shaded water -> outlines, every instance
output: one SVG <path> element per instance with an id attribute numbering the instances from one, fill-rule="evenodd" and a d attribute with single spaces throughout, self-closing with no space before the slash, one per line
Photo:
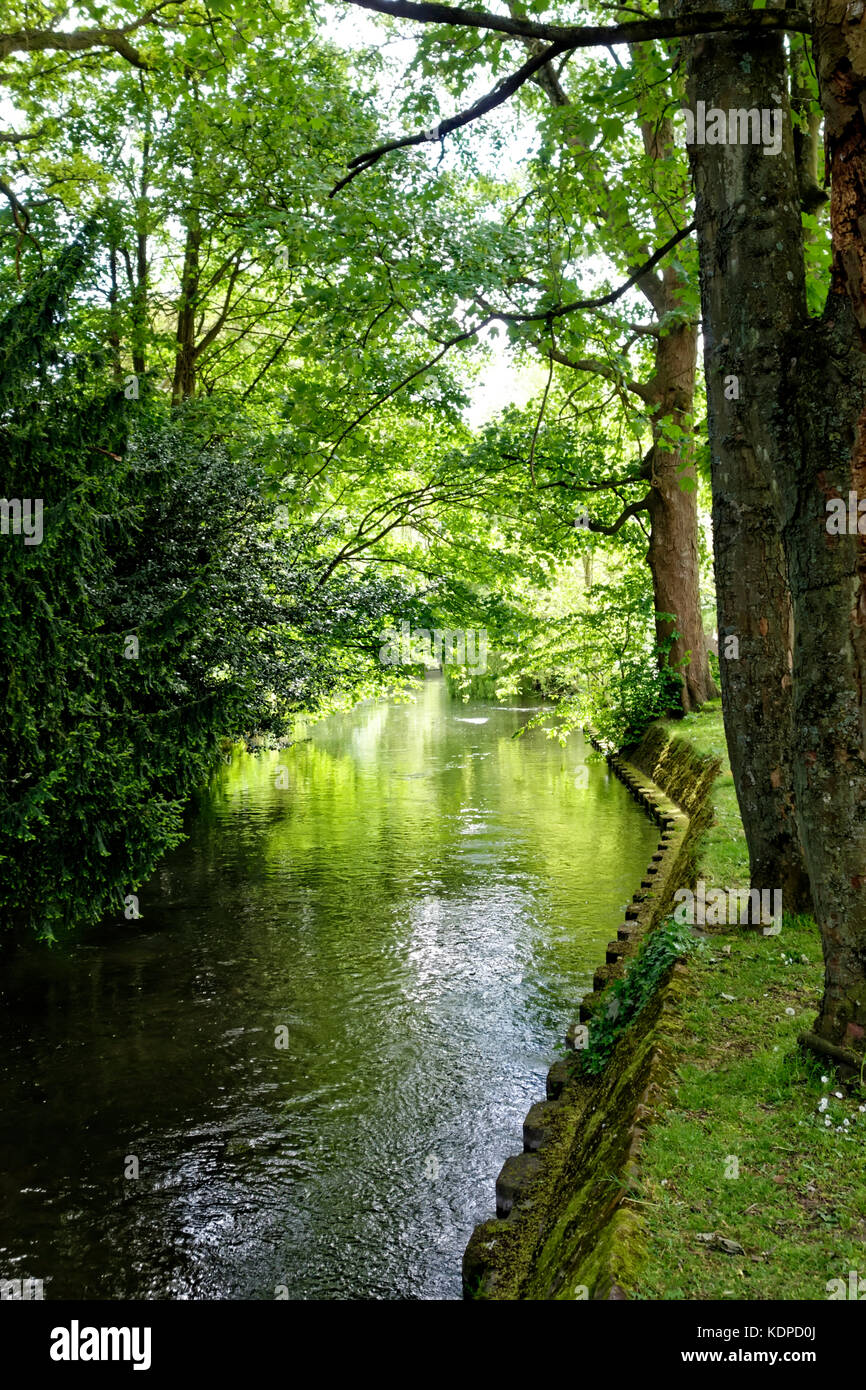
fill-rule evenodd
<path id="1" fill-rule="evenodd" d="M 237 757 L 217 777 L 190 824 L 190 839 L 162 863 L 141 896 L 142 920 L 114 925 L 61 951 L 20 953 L 4 971 L 0 1093 L 0 1277 L 44 1278 L 46 1298 L 274 1298 L 279 1287 L 293 1298 L 458 1298 L 461 1254 L 475 1222 L 493 1214 L 495 1177 L 506 1155 L 520 1151 L 524 1112 L 543 1095 L 546 1071 L 655 844 L 656 832 L 577 734 L 565 750 L 538 731 L 512 741 L 528 710 L 451 702 L 441 680 L 429 680 L 413 705 L 368 704 L 315 726 L 310 740 L 281 753 Z"/>

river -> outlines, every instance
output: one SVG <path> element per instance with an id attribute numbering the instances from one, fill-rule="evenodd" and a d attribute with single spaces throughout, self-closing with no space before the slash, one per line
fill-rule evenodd
<path id="1" fill-rule="evenodd" d="M 141 920 L 112 922 L 57 949 L 22 949 L 6 964 L 1 994 L 0 1278 L 43 1278 L 46 1298 L 459 1299 L 461 1254 L 474 1224 L 494 1213 L 494 1180 L 506 1155 L 520 1151 L 524 1112 L 543 1095 L 545 1074 L 657 841 L 657 831 L 577 733 L 564 749 L 537 729 L 516 740 L 511 736 L 532 714 L 527 701 L 458 703 L 431 677 L 412 704 L 367 703 L 308 728 L 309 739 L 279 753 L 235 754 L 189 816 L 189 839 L 165 859 L 140 894 Z"/>

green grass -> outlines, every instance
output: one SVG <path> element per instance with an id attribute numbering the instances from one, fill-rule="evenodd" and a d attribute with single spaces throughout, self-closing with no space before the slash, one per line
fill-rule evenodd
<path id="1" fill-rule="evenodd" d="M 827 1299 L 827 1282 L 857 1270 L 866 1277 L 866 1115 L 858 1109 L 866 1100 L 859 1087 L 845 1089 L 826 1065 L 799 1051 L 795 1035 L 813 1022 L 824 979 L 818 930 L 811 918 L 785 916 L 780 936 L 764 937 L 737 927 L 714 929 L 688 965 L 689 981 L 682 1005 L 682 1046 L 673 1096 L 649 1133 L 642 1155 L 641 1207 L 648 1225 L 649 1253 L 634 1293 L 644 1299 Z M 709 887 L 748 887 L 748 858 L 726 753 L 720 710 L 717 704 L 668 727 L 700 751 L 721 757 L 724 766 L 713 792 L 716 820 L 701 845 L 700 872 Z M 738 1243 L 745 1253 L 728 1255 L 696 1237 L 713 1232 Z M 818 1112 L 822 1097 L 828 1097 L 827 1110 Z"/>
<path id="2" fill-rule="evenodd" d="M 705 836 L 701 849 L 702 875 L 709 885 L 732 887 L 747 887 L 749 880 L 749 858 L 727 752 L 720 701 L 709 702 L 699 713 L 663 723 L 670 736 L 684 738 L 700 755 L 710 755 L 720 760 L 722 768 L 713 785 L 712 798 L 714 813 L 714 823 Z"/>

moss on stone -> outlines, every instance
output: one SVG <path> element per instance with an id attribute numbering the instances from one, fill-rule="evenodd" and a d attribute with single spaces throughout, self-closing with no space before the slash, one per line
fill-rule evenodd
<path id="1" fill-rule="evenodd" d="M 517 1300 L 627 1297 L 633 1289 L 645 1246 L 641 1215 L 628 1199 L 642 1136 L 669 1073 L 678 1024 L 675 1002 L 682 985 L 682 966 L 673 966 L 651 1000 L 619 1040 L 601 1076 L 577 1076 L 567 1061 L 554 1064 L 548 1079 L 548 1096 L 558 1101 L 547 1110 L 538 1164 L 506 1217 L 477 1226 L 467 1248 L 463 1268 L 465 1296 L 473 1299 Z M 682 739 L 669 739 L 663 728 L 653 725 L 638 745 L 628 750 L 628 760 L 611 757 L 611 764 L 660 822 L 670 821 L 664 853 L 650 887 L 635 894 L 635 911 L 628 916 L 632 947 L 668 916 L 675 890 L 694 879 L 697 845 L 712 817 L 708 795 L 719 766 L 716 759 L 700 757 Z M 625 955 L 598 972 L 606 979 L 620 977 L 630 962 Z M 580 1018 L 590 1017 L 606 997 L 600 990 L 583 1003 Z"/>

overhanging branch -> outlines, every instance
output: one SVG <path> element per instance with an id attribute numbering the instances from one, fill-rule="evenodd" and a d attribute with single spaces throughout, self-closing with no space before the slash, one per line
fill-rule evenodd
<path id="1" fill-rule="evenodd" d="M 527 62 L 470 107 L 436 125 L 434 137 L 425 131 L 388 141 L 349 160 L 349 173 L 333 186 L 331 197 L 390 152 L 429 142 L 468 125 L 506 101 L 529 80 L 552 72 L 551 61 L 578 48 L 598 47 L 715 32 L 750 32 L 780 30 L 811 33 L 811 20 L 804 12 L 769 9 L 743 13 L 705 12 L 649 19 L 624 25 L 602 26 L 564 26 L 539 23 L 517 16 L 499 16 L 483 11 L 416 0 L 347 0 L 356 6 L 381 13 L 422 22 L 479 28 L 537 42 L 544 39 L 547 46 L 535 52 Z"/>
<path id="2" fill-rule="evenodd" d="M 368 10 L 423 23 L 443 24 L 482 29 L 518 37 L 540 39 L 567 49 L 599 47 L 689 36 L 704 33 L 739 32 L 763 32 L 783 29 L 792 32 L 811 33 L 811 19 L 805 11 L 768 9 L 736 13 L 713 11 L 645 19 L 621 25 L 595 26 L 547 24 L 519 17 L 496 15 L 486 11 L 417 0 L 348 0 L 353 4 Z"/>
<path id="3" fill-rule="evenodd" d="M 323 463 L 312 475 L 310 481 L 319 476 L 329 465 L 350 433 L 384 403 L 433 367 L 453 348 L 469 341 L 495 321 L 514 322 L 547 322 L 552 325 L 554 320 L 582 308 L 600 308 L 616 302 L 621 297 L 674 246 L 692 232 L 696 224 L 692 222 L 656 251 L 649 260 L 616 289 L 603 296 L 575 302 L 530 314 L 507 314 L 492 310 L 481 320 L 441 343 L 440 350 L 430 359 L 410 372 L 352 419 L 339 434 Z"/>
<path id="4" fill-rule="evenodd" d="M 643 499 L 633 503 L 626 507 L 614 523 L 608 525 L 590 520 L 587 528 L 593 532 L 610 536 L 616 534 L 630 517 L 636 517 L 642 512 L 647 510 L 652 497 L 652 493 L 647 493 Z"/>
<path id="5" fill-rule="evenodd" d="M 695 230 L 696 224 L 694 220 L 684 228 L 677 232 L 660 247 L 615 290 L 603 296 L 591 298 L 528 313 L 511 312 L 494 310 L 479 296 L 477 301 L 489 312 L 490 316 L 506 323 L 552 322 L 576 311 L 606 307 L 618 300 L 670 252 L 677 245 Z"/>
<path id="6" fill-rule="evenodd" d="M 160 0 L 135 19 L 119 27 L 93 27 L 70 30 L 26 28 L 0 34 L 0 60 L 15 52 L 81 52 L 99 48 L 105 48 L 116 52 L 132 65 L 146 71 L 150 66 L 129 41 L 128 35 L 153 22 L 161 11 L 179 6 L 180 0 Z"/>
<path id="7" fill-rule="evenodd" d="M 0 60 L 15 52 L 43 52 L 47 51 L 80 52 L 100 48 L 105 48 L 116 52 L 133 66 L 146 71 L 148 64 L 129 41 L 124 30 L 91 28 L 67 32 L 47 30 L 29 30 L 0 34 Z"/>
<path id="8" fill-rule="evenodd" d="M 475 121 L 506 101 L 527 81 L 553 57 L 564 51 L 561 45 L 553 44 L 529 59 L 524 65 L 465 110 L 436 124 L 434 138 L 442 139 L 451 132 Z M 428 143 L 432 137 L 428 132 L 424 131 L 386 142 L 348 161 L 350 172 L 336 183 L 329 196 L 333 197 L 361 173 L 374 165 L 385 155 L 396 150 Z"/>

